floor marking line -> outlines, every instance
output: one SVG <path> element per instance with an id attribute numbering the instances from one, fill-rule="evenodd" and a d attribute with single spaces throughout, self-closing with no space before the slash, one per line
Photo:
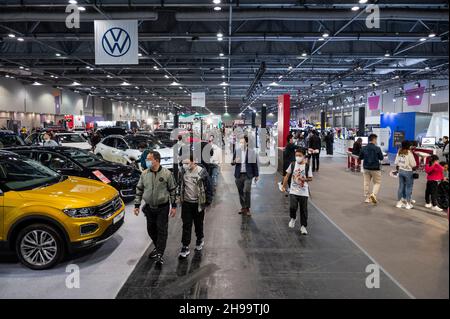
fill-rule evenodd
<path id="1" fill-rule="evenodd" d="M 395 283 L 408 297 L 412 299 L 416 299 L 413 294 L 412 294 L 402 285 L 388 272 L 362 247 L 354 240 L 339 226 L 321 209 L 311 200 L 310 202 L 314 208 L 320 212 L 330 223 L 334 226 L 349 240 L 365 254 L 371 261 L 377 265 L 378 265 L 385 275 Z"/>

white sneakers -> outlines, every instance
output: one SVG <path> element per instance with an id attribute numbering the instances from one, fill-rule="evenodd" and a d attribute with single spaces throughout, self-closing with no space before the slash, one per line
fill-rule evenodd
<path id="1" fill-rule="evenodd" d="M 441 208 L 437 206 L 433 206 L 432 209 L 432 210 L 437 212 L 441 212 L 444 210 L 442 209 Z"/>
<path id="2" fill-rule="evenodd" d="M 405 206 L 405 209 L 409 210 L 415 207 L 411 204 L 409 203 L 408 202 Z"/>
<path id="3" fill-rule="evenodd" d="M 371 201 L 369 197 L 367 197 L 364 202 L 366 203 L 370 203 Z"/>
<path id="4" fill-rule="evenodd" d="M 300 232 L 302 235 L 307 235 L 308 233 L 306 229 L 306 227 L 302 226 L 301 225 Z"/>
<path id="5" fill-rule="evenodd" d="M 289 223 L 289 228 L 294 228 L 295 227 L 296 219 L 291 218 L 291 219 Z"/>
<path id="6" fill-rule="evenodd" d="M 296 219 L 292 219 L 291 217 L 291 219 L 288 226 L 290 227 L 288 228 L 295 228 Z M 301 226 L 300 231 L 300 232 L 302 235 L 306 235 L 308 234 L 307 230 L 305 226 Z"/>
<path id="7" fill-rule="evenodd" d="M 425 204 L 425 208 L 432 208 L 433 207 L 431 203 L 429 204 Z"/>
<path id="8" fill-rule="evenodd" d="M 404 202 L 401 200 L 397 202 L 396 207 L 399 208 L 404 208 L 405 206 Z"/>

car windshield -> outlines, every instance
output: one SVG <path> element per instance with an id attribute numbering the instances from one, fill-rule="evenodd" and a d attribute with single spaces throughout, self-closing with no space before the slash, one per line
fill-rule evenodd
<path id="1" fill-rule="evenodd" d="M 18 136 L 14 134 L 0 134 L 0 148 L 10 147 L 17 146 L 21 146 L 25 145 L 21 138 Z"/>
<path id="2" fill-rule="evenodd" d="M 81 165 L 85 167 L 94 167 L 103 163 L 105 162 L 95 155 L 87 151 L 82 150 L 78 149 L 74 149 L 70 148 L 72 149 L 64 149 L 63 152 L 66 156 L 77 162 Z"/>
<path id="3" fill-rule="evenodd" d="M 67 143 L 82 143 L 87 141 L 80 135 L 82 134 L 58 134 L 57 137 L 60 143 L 64 144 Z"/>
<path id="4" fill-rule="evenodd" d="M 148 136 L 126 136 L 125 139 L 131 149 L 137 149 L 139 148 L 139 144 L 144 143 L 146 143 L 150 149 L 159 149 L 164 147 L 164 145 L 162 144 L 157 140 Z"/>
<path id="5" fill-rule="evenodd" d="M 4 156 L 0 158 L 0 184 L 2 189 L 7 190 L 19 191 L 28 190 L 41 187 L 49 186 L 63 180 L 63 176 L 39 163 L 30 159 L 20 158 L 16 156 Z"/>

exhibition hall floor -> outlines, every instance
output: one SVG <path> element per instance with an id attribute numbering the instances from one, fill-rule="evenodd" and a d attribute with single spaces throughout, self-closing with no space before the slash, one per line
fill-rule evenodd
<path id="1" fill-rule="evenodd" d="M 337 156 L 333 158 L 322 158 L 322 167 L 311 186 L 312 202 L 309 207 L 309 236 L 300 236 L 298 226 L 294 229 L 289 228 L 288 198 L 279 192 L 277 187 L 278 175 L 263 175 L 258 183 L 253 186 L 253 216 L 249 218 L 238 215 L 239 203 L 231 167 L 223 166 L 216 199 L 206 215 L 205 228 L 206 245 L 202 253 L 194 253 L 193 246 L 187 260 L 179 261 L 177 257 L 181 243 L 181 223 L 180 212 L 170 223 L 168 244 L 163 267 L 159 270 L 147 256 L 152 247 L 146 233 L 144 216 L 132 216 L 132 205 L 128 203 L 126 223 L 113 239 L 97 249 L 76 257 L 48 271 L 35 272 L 22 267 L 12 256 L 0 255 L 0 298 L 273 298 L 448 298 L 448 223 L 446 217 L 429 213 L 422 209 L 409 211 L 394 208 L 396 181 L 385 174 L 379 206 L 373 207 L 362 202 L 362 175 L 345 172 L 345 158 Z M 366 288 L 366 267 L 377 262 L 381 267 L 380 288 Z M 69 263 L 80 266 L 80 289 L 66 289 L 66 267 Z M 422 185 L 418 182 L 414 194 L 419 206 L 423 203 Z"/>

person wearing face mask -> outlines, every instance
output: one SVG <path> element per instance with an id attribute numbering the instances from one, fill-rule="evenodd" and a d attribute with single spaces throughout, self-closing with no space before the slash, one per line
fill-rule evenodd
<path id="1" fill-rule="evenodd" d="M 43 137 L 43 146 L 48 147 L 54 147 L 59 146 L 57 142 L 55 140 L 51 139 L 51 137 L 49 133 L 45 133 Z"/>
<path id="2" fill-rule="evenodd" d="M 295 153 L 295 161 L 290 164 L 286 171 L 286 174 L 283 180 L 283 184 L 282 191 L 285 192 L 290 178 L 290 189 L 289 193 L 290 201 L 290 218 L 289 227 L 294 229 L 297 217 L 297 211 L 300 207 L 300 231 L 302 235 L 308 235 L 307 229 L 308 209 L 309 189 L 308 182 L 312 181 L 312 170 L 306 158 L 305 150 L 301 149 L 297 149 Z"/>
<path id="3" fill-rule="evenodd" d="M 235 183 L 238 189 L 241 208 L 239 214 L 251 216 L 250 210 L 251 204 L 251 187 L 253 179 L 258 182 L 259 176 L 259 171 L 257 155 L 255 150 L 248 147 L 248 136 L 244 136 L 240 141 L 240 145 L 233 154 L 233 158 L 232 165 L 235 166 Z"/>
<path id="4" fill-rule="evenodd" d="M 187 258 L 190 253 L 190 247 L 192 232 L 192 227 L 194 224 L 196 236 L 196 251 L 201 251 L 205 245 L 203 228 L 204 224 L 205 209 L 212 203 L 212 189 L 209 175 L 206 169 L 196 164 L 191 153 L 189 159 L 182 160 L 182 168 L 179 179 L 180 183 L 178 192 L 182 208 L 181 216 L 183 221 L 182 234 L 182 247 L 178 257 L 181 259 Z"/>
<path id="5" fill-rule="evenodd" d="M 157 265 L 161 266 L 164 262 L 163 256 L 166 246 L 168 234 L 168 217 L 175 217 L 177 207 L 176 200 L 177 186 L 173 174 L 167 169 L 162 167 L 160 164 L 161 157 L 158 151 L 149 151 L 146 161 L 146 168 L 141 175 L 136 188 L 135 205 L 134 213 L 137 217 L 140 212 L 140 208 L 142 200 L 146 203 L 142 209 L 146 217 L 147 223 L 147 231 L 155 246 L 148 258 L 156 260 Z"/>
<path id="6" fill-rule="evenodd" d="M 148 144 L 144 142 L 140 142 L 138 146 L 138 149 L 141 153 L 140 161 L 140 165 L 142 170 L 148 169 L 147 164 L 147 158 L 150 151 L 148 148 Z"/>

